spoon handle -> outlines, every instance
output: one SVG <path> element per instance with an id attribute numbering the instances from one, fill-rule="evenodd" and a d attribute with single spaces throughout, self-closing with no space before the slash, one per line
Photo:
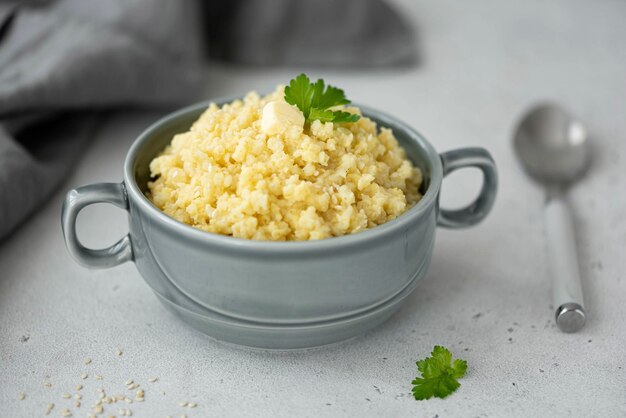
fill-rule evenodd
<path id="1" fill-rule="evenodd" d="M 570 209 L 560 192 L 548 197 L 545 209 L 545 221 L 547 237 L 549 265 L 549 272 L 553 286 L 553 302 L 556 310 L 555 319 L 558 326 L 563 332 L 575 332 L 582 328 L 585 322 L 585 314 L 582 290 L 572 218 Z"/>

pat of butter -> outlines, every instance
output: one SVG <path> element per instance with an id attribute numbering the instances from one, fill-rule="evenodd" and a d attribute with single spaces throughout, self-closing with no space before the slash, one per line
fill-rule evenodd
<path id="1" fill-rule="evenodd" d="M 282 101 L 273 101 L 266 104 L 263 109 L 262 113 L 261 128 L 266 134 L 271 135 L 277 134 L 283 131 L 290 126 L 304 127 L 305 119 L 303 113 L 296 107 Z"/>

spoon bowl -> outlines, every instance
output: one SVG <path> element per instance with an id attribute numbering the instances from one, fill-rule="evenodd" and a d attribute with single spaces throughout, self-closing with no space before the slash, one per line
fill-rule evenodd
<path id="1" fill-rule="evenodd" d="M 526 172 L 537 181 L 546 184 L 570 184 L 584 175 L 589 165 L 589 142 L 587 132 L 583 125 L 576 119 L 560 107 L 549 103 L 544 103 L 533 108 L 524 116 L 519 124 L 514 137 L 514 144 L 515 150 Z"/>

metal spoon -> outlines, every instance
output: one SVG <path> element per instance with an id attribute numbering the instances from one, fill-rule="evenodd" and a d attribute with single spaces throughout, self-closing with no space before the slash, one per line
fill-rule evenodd
<path id="1" fill-rule="evenodd" d="M 573 226 L 570 209 L 565 199 L 565 192 L 570 185 L 584 175 L 589 165 L 590 156 L 587 132 L 582 124 L 558 106 L 553 104 L 541 104 L 531 109 L 522 119 L 517 128 L 514 138 L 514 147 L 520 161 L 529 175 L 545 186 L 548 191 L 545 209 L 545 223 L 547 235 L 549 270 L 553 284 L 553 302 L 556 309 L 555 318 L 558 327 L 565 332 L 575 332 L 582 328 L 585 322 L 585 313 Z"/>

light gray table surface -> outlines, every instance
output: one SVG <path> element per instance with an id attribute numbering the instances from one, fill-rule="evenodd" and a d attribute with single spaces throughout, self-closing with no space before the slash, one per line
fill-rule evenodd
<path id="1" fill-rule="evenodd" d="M 61 408 L 70 408 L 75 416 L 86 416 L 101 386 L 110 394 L 128 393 L 123 382 L 132 378 L 145 388 L 145 403 L 107 405 L 105 416 L 118 415 L 118 408 L 130 408 L 136 417 L 209 417 L 213 416 L 310 417 L 340 416 L 433 417 L 626 416 L 626 24 L 626 1 L 431 2 L 405 0 L 399 6 L 418 27 L 423 62 L 418 68 L 378 71 L 306 70 L 344 88 L 352 99 L 392 113 L 420 130 L 441 151 L 475 144 L 490 149 L 499 165 L 500 193 L 491 216 L 478 227 L 457 231 L 439 230 L 431 270 L 401 311 L 384 325 L 366 335 L 338 345 L 306 351 L 280 353 L 249 350 L 217 342 L 185 326 L 162 307 L 131 263 L 103 271 L 88 271 L 72 261 L 64 247 L 60 226 L 60 207 L 66 190 L 86 183 L 121 180 L 124 155 L 134 138 L 161 114 L 151 112 L 122 111 L 108 117 L 70 179 L 34 217 L 0 246 L 0 417 L 41 417 L 50 401 L 56 405 L 50 416 L 60 416 Z M 571 190 L 583 283 L 589 315 L 587 326 L 578 334 L 561 334 L 553 324 L 542 224 L 543 192 L 523 175 L 511 150 L 511 134 L 517 118 L 528 106 L 544 98 L 565 103 L 588 124 L 594 140 L 594 161 L 588 177 Z M 410 397 L 411 381 L 416 375 L 415 361 L 426 356 L 435 344 L 445 345 L 470 364 L 459 391 L 444 400 L 416 401 Z M 251 89 L 267 90 L 287 81 L 298 69 L 248 69 L 219 66 L 209 70 L 207 97 L 243 93 Z M 110 207 L 98 206 L 87 209 L 79 219 L 79 232 L 86 244 L 99 246 L 115 242 L 126 230 L 126 214 Z M 470 170 L 445 179 L 442 204 L 455 207 L 469 201 L 479 187 L 480 175 Z M 78 383 L 84 385 L 80 409 L 60 395 L 75 392 Z M 197 409 L 178 406 L 186 401 L 198 403 Z"/>

